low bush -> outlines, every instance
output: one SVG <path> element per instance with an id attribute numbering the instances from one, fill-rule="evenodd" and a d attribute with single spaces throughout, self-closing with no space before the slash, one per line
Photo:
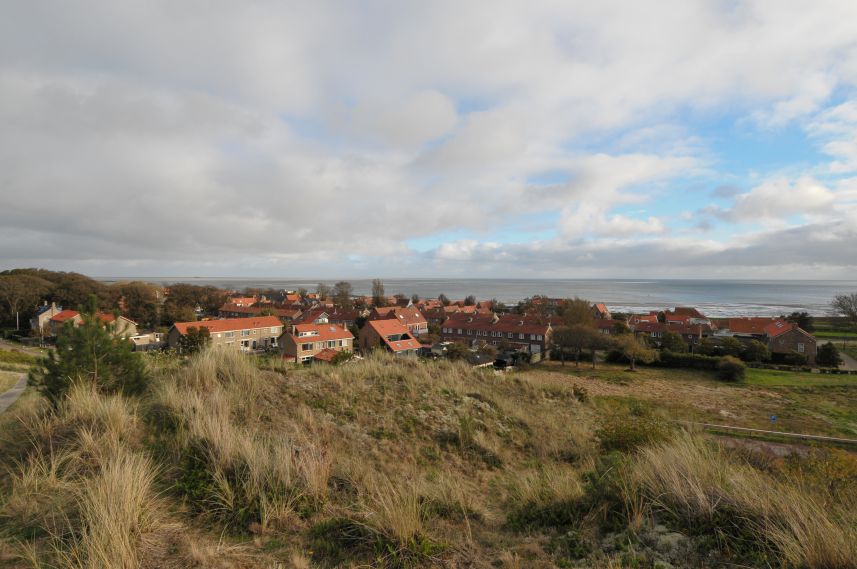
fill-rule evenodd
<path id="1" fill-rule="evenodd" d="M 713 356 L 708 356 L 697 354 L 677 353 L 669 351 L 663 351 L 660 355 L 660 359 L 652 364 L 653 366 L 671 368 L 684 368 L 713 370 L 717 369 L 721 358 Z"/>
<path id="2" fill-rule="evenodd" d="M 731 356 L 725 356 L 719 360 L 717 368 L 717 375 L 718 379 L 725 381 L 735 382 L 744 380 L 746 371 L 746 365 L 738 359 Z"/>
<path id="3" fill-rule="evenodd" d="M 595 434 L 603 451 L 608 452 L 614 451 L 625 452 L 630 452 L 642 446 L 667 439 L 670 433 L 670 429 L 664 421 L 645 407 L 639 406 L 633 406 L 630 410 L 613 413 L 605 416 Z"/>

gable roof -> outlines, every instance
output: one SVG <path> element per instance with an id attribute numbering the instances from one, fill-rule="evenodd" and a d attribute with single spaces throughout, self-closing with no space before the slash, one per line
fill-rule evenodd
<path id="1" fill-rule="evenodd" d="M 66 309 L 56 314 L 50 318 L 50 321 L 59 322 L 64 322 L 77 316 L 81 313 L 77 312 L 79 311 Z"/>
<path id="2" fill-rule="evenodd" d="M 340 353 L 339 351 L 329 348 L 325 348 L 317 353 L 313 356 L 313 360 L 329 363 L 331 363 L 336 356 L 336 355 Z"/>
<path id="3" fill-rule="evenodd" d="M 795 328 L 797 328 L 796 324 L 782 320 L 777 319 L 764 327 L 764 332 L 770 337 L 776 337 L 790 331 Z"/>
<path id="4" fill-rule="evenodd" d="M 746 317 L 742 318 L 727 318 L 719 327 L 727 329 L 731 332 L 737 334 L 762 335 L 766 334 L 766 327 L 775 322 L 778 319 L 767 317 Z"/>
<path id="5" fill-rule="evenodd" d="M 203 328 L 207 328 L 210 333 L 216 333 L 268 327 L 281 327 L 282 324 L 278 318 L 274 316 L 259 316 L 261 317 L 238 318 L 232 318 L 194 322 L 176 322 L 174 326 L 180 334 L 185 335 L 190 327 Z"/>
<path id="6" fill-rule="evenodd" d="M 444 323 L 444 327 L 453 327 L 465 330 L 488 330 L 509 333 L 521 333 L 541 335 L 545 335 L 550 327 L 550 320 L 529 315 L 509 314 L 481 314 L 452 313 Z"/>
<path id="7" fill-rule="evenodd" d="M 389 349 L 394 352 L 419 349 L 421 345 L 410 333 L 406 325 L 399 320 L 389 319 L 368 321 L 366 325 L 371 327 L 382 339 Z M 401 336 L 401 340 L 391 340 L 387 338 L 390 336 Z"/>
<path id="8" fill-rule="evenodd" d="M 374 320 L 383 319 L 396 319 L 407 325 L 422 324 L 427 322 L 425 317 L 416 306 L 404 307 L 393 306 L 393 307 L 373 308 L 373 312 L 370 318 Z"/>
<path id="9" fill-rule="evenodd" d="M 294 333 L 288 334 L 293 337 L 296 343 L 300 343 L 306 341 L 325 341 L 332 340 L 353 339 L 354 337 L 352 333 L 346 329 L 336 324 L 322 324 L 307 323 L 294 325 Z M 305 336 L 299 336 L 300 333 L 306 333 L 315 331 L 315 335 Z"/>

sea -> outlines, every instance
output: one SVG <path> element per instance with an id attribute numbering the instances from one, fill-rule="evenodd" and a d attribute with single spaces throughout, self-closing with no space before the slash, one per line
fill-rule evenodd
<path id="1" fill-rule="evenodd" d="M 644 312 L 678 306 L 694 306 L 710 317 L 745 316 L 777 316 L 803 310 L 814 316 L 833 315 L 830 304 L 835 295 L 857 292 L 857 280 L 776 280 L 580 279 L 521 279 L 401 278 L 383 280 L 386 294 L 418 295 L 422 298 L 435 298 L 441 293 L 452 299 L 461 299 L 473 294 L 479 299 L 496 299 L 509 305 L 536 294 L 559 298 L 579 297 L 595 302 L 603 302 L 613 312 Z M 356 295 L 371 295 L 372 279 L 333 279 L 225 278 L 199 277 L 149 277 L 132 279 L 168 285 L 180 282 L 239 290 L 247 288 L 294 290 L 301 288 L 313 291 L 320 282 L 331 286 L 338 280 L 349 280 Z M 131 279 L 116 277 L 102 277 L 100 281 L 111 282 Z"/>

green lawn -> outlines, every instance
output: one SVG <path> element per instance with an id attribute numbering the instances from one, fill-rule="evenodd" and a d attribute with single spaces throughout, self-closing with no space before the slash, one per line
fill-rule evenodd
<path id="1" fill-rule="evenodd" d="M 770 387 L 793 387 L 852 386 L 857 387 L 857 375 L 844 375 L 808 373 L 747 368 L 745 383 L 749 385 L 754 385 Z"/>
<path id="2" fill-rule="evenodd" d="M 828 330 L 819 330 L 812 333 L 816 338 L 827 339 L 835 339 L 840 338 L 853 339 L 857 339 L 857 332 L 850 331 Z"/>

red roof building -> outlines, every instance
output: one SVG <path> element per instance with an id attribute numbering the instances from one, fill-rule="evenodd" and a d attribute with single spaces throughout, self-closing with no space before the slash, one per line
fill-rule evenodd
<path id="1" fill-rule="evenodd" d="M 360 331 L 359 340 L 362 353 L 367 354 L 374 349 L 382 348 L 398 356 L 405 357 L 416 357 L 421 343 L 413 337 L 405 324 L 396 319 L 368 320 Z"/>
<path id="2" fill-rule="evenodd" d="M 307 323 L 294 325 L 292 331 L 284 333 L 279 337 L 279 342 L 284 359 L 298 363 L 307 363 L 323 351 L 330 350 L 337 352 L 346 351 L 353 351 L 353 343 L 354 337 L 350 331 L 343 327 L 332 323 Z"/>
<path id="3" fill-rule="evenodd" d="M 174 349 L 180 347 L 180 338 L 186 335 L 190 328 L 207 329 L 209 333 L 211 344 L 215 346 L 221 346 L 234 347 L 243 351 L 252 351 L 273 348 L 277 347 L 277 338 L 282 334 L 283 324 L 276 316 L 258 316 L 260 317 L 233 318 L 192 322 L 178 322 L 173 325 L 168 334 L 168 345 Z"/>
<path id="4" fill-rule="evenodd" d="M 380 320 L 395 319 L 405 324 L 413 336 L 419 336 L 428 333 L 428 323 L 425 317 L 419 309 L 415 306 L 403 307 L 394 306 L 392 307 L 377 307 L 373 309 L 369 316 L 368 320 Z"/>
<path id="5" fill-rule="evenodd" d="M 478 314 L 452 313 L 441 325 L 441 341 L 454 341 L 474 345 L 481 341 L 495 345 L 506 343 L 515 349 L 527 351 L 531 354 L 546 354 L 552 330 L 550 320 L 533 316 L 514 314 Z"/>

